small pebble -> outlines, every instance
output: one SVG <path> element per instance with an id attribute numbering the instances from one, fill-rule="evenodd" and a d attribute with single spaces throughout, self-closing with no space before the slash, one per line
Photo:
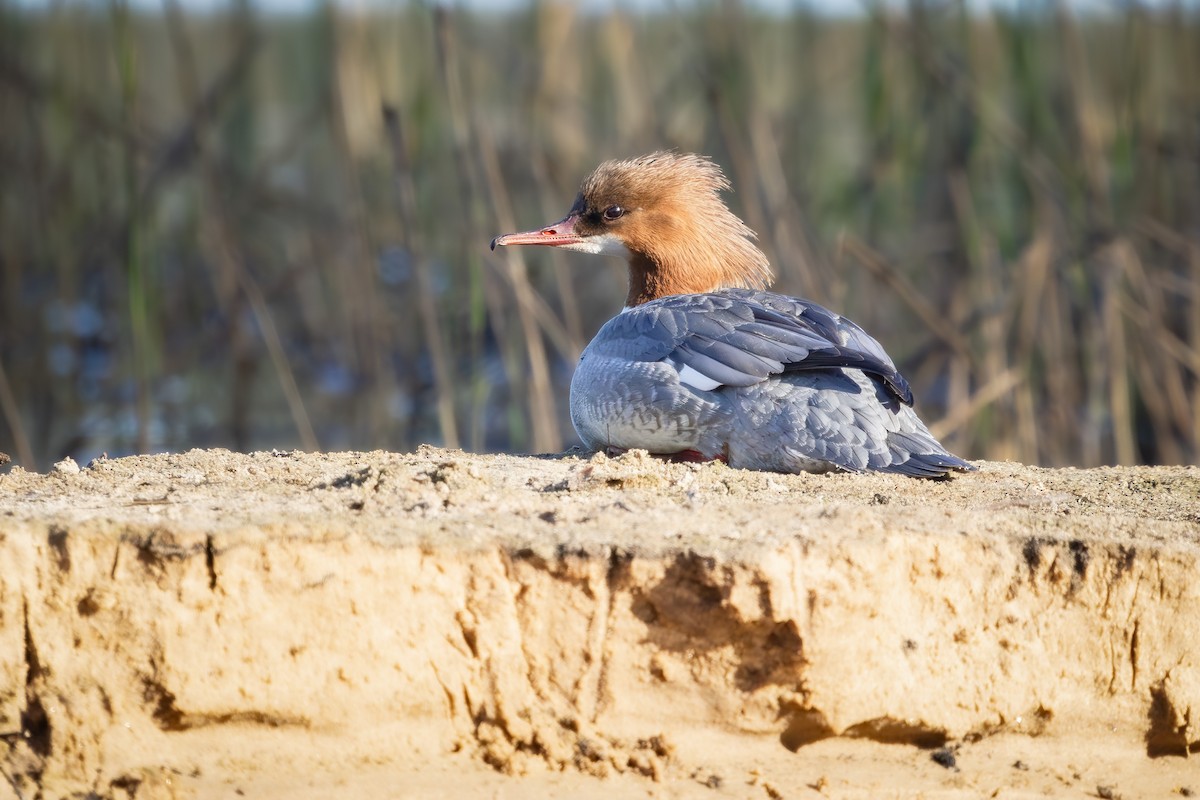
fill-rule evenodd
<path id="1" fill-rule="evenodd" d="M 60 474 L 79 474 L 80 468 L 72 458 L 68 456 L 53 465 L 53 472 Z"/>

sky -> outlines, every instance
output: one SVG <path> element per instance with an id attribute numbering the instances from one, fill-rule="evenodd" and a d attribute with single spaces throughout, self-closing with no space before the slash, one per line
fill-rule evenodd
<path id="1" fill-rule="evenodd" d="M 909 0 L 742 0 L 748 5 L 776 12 L 784 12 L 797 8 L 807 8 L 834 16 L 857 16 L 876 6 L 903 8 Z M 1169 7 L 1177 4 L 1190 9 L 1200 9 L 1200 0 L 1061 0 L 1061 4 L 1079 13 L 1100 13 L 1122 11 L 1130 7 L 1156 8 Z M 632 11 L 661 11 L 694 4 L 684 0 L 576 0 L 580 6 L 597 13 L 617 6 Z M 963 0 L 972 9 L 983 11 L 997 8 L 1030 11 L 1052 8 L 1060 4 L 1054 0 Z M 509 10 L 529 6 L 529 0 L 456 0 L 449 2 L 425 1 L 432 5 L 457 6 L 481 10 Z M 250 0 L 252 5 L 262 10 L 289 13 L 305 12 L 321 4 L 326 0 Z M 112 0 L 0 0 L 28 8 L 43 8 L 64 3 L 107 6 Z M 233 5 L 233 0 L 181 0 L 184 6 L 194 12 L 218 11 Z M 331 0 L 337 4 L 348 8 L 383 7 L 394 4 L 403 5 L 408 0 Z M 125 0 L 135 7 L 150 9 L 161 7 L 163 0 Z M 950 4 L 958 0 L 933 0 L 934 4 Z"/>

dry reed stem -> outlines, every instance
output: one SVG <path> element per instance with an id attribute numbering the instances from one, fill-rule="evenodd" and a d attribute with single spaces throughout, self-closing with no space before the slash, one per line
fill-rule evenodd
<path id="1" fill-rule="evenodd" d="M 530 442 L 534 449 L 545 451 L 561 449 L 561 440 L 549 377 L 549 366 L 534 307 L 539 299 L 529 285 L 522 263 L 510 252 L 507 260 L 508 278 L 517 300 L 518 319 L 526 352 L 529 375 L 528 392 L 520 391 L 526 387 L 525 377 L 510 361 L 505 362 L 510 366 L 509 379 L 528 400 L 530 405 L 528 419 L 531 430 Z M 440 63 L 449 101 L 450 116 L 456 133 L 455 142 L 458 162 L 466 167 L 471 187 L 485 187 L 494 203 L 502 202 L 503 192 L 499 187 L 498 166 L 494 149 L 488 140 L 481 142 L 471 135 L 475 132 L 463 98 L 464 90 L 458 65 L 459 51 L 451 15 L 442 10 L 437 14 Z M 489 297 L 489 303 L 493 316 L 504 313 L 495 298 Z M 483 179 L 478 178 L 476 155 L 483 159 Z M 482 241 L 482 237 L 469 235 L 469 239 Z"/>
<path id="2" fill-rule="evenodd" d="M 950 413 L 928 426 L 931 433 L 938 439 L 946 438 L 958 432 L 985 409 L 1023 384 L 1025 380 L 1017 370 L 1009 369 L 995 376 L 977 391 L 973 393 L 967 402 L 952 407 Z"/>
<path id="3" fill-rule="evenodd" d="M 2 362 L 0 362 L 0 410 L 3 414 L 14 442 L 18 464 L 31 471 L 37 471 L 38 467 L 31 444 L 22 422 L 18 404 L 6 371 Z"/>
<path id="4" fill-rule="evenodd" d="M 445 446 L 451 448 L 461 447 L 455 412 L 455 382 L 446 338 L 439 322 L 438 299 L 434 291 L 417 213 L 416 189 L 413 181 L 412 166 L 405 143 L 400 115 L 394 107 L 384 106 L 383 119 L 393 159 L 393 176 L 403 233 L 402 239 L 412 258 L 418 297 L 417 310 L 433 368 L 436 398 L 436 410 L 439 428 Z"/>
<path id="5" fill-rule="evenodd" d="M 531 404 L 532 446 L 538 452 L 559 451 L 562 447 L 562 440 L 558 429 L 555 402 L 551 385 L 549 364 L 540 327 L 533 308 L 539 299 L 529 282 L 524 262 L 512 247 L 505 250 L 505 260 L 509 281 L 517 301 L 518 313 L 527 350 L 531 386 L 529 398 Z M 495 151 L 491 146 L 484 146 L 481 151 L 488 190 L 496 209 L 502 227 L 512 229 L 513 225 Z M 566 342 L 565 332 L 551 341 Z"/>
<path id="6" fill-rule="evenodd" d="M 202 237 L 217 268 L 219 295 L 225 300 L 226 311 L 235 327 L 232 337 L 235 359 L 240 361 L 241 340 L 234 283 L 247 301 L 261 333 L 298 435 L 305 450 L 319 450 L 319 444 L 269 308 L 257 283 L 247 272 L 237 249 L 210 154 L 206 131 L 208 117 L 197 82 L 193 55 L 187 38 L 182 10 L 176 2 L 169 2 L 167 19 L 178 70 L 181 94 L 192 111 L 187 127 L 195 141 L 206 191 L 203 204 Z M 247 386 L 233 392 L 235 399 L 248 390 Z M 236 62 L 244 67 L 249 62 L 238 58 Z M 244 369 L 234 372 L 245 380 Z M 240 410 L 234 405 L 235 418 Z"/>
<path id="7" fill-rule="evenodd" d="M 1188 366 L 1192 374 L 1189 410 L 1190 423 L 1183 429 L 1188 431 L 1191 453 L 1200 452 L 1200 242 L 1189 239 L 1166 226 L 1160 220 L 1144 218 L 1138 222 L 1137 230 L 1166 249 L 1175 253 L 1188 266 L 1187 273 L 1191 280 L 1182 280 L 1178 291 L 1187 304 L 1186 330 L 1188 338 L 1187 342 L 1165 328 L 1160 328 L 1158 340 L 1165 350 L 1177 361 Z M 1148 316 L 1141 309 L 1127 308 L 1126 312 L 1146 331 L 1150 326 Z"/>
<path id="8" fill-rule="evenodd" d="M 509 269 L 500 274 L 505 278 L 521 310 L 544 331 L 546 337 L 561 356 L 573 361 L 582 349 L 580 338 L 571 335 L 563 322 L 530 283 L 525 259 L 519 250 L 508 247 L 503 254 Z M 500 170 L 499 157 L 486 123 L 479 119 L 475 130 L 489 198 L 498 230 L 514 231 L 518 228 L 513 211 L 512 201 Z"/>
<path id="9" fill-rule="evenodd" d="M 952 352 L 964 359 L 974 367 L 974 359 L 962 338 L 962 334 L 951 325 L 943 314 L 937 311 L 917 288 L 886 259 L 852 234 L 843 233 L 840 245 L 875 277 L 895 293 L 917 316 L 929 331 L 937 337 Z"/>
<path id="10" fill-rule="evenodd" d="M 242 263 L 233 254 L 226 252 L 223 257 L 232 259 L 236 265 L 240 285 L 247 298 L 261 332 L 291 415 L 304 449 L 318 451 L 320 446 L 307 412 L 299 389 L 269 308 L 257 283 L 249 274 Z"/>
<path id="11" fill-rule="evenodd" d="M 1129 363 L 1124 323 L 1120 313 L 1121 281 L 1124 272 L 1117 263 L 1109 267 L 1103 299 L 1101 327 L 1105 346 L 1102 357 L 1109 368 L 1104 371 L 1107 376 L 1109 415 L 1111 422 L 1115 457 L 1118 463 L 1131 463 L 1135 455 L 1131 386 L 1125 365 Z"/>
<path id="12" fill-rule="evenodd" d="M 548 248 L 559 302 L 562 308 L 562 328 L 546 326 L 548 322 L 558 322 L 549 306 L 538 312 L 538 318 L 552 342 L 556 341 L 555 329 L 561 330 L 556 339 L 561 342 L 560 353 L 571 363 L 576 362 L 587 340 L 583 331 L 583 322 L 574 280 L 562 252 L 555 248 Z M 530 166 L 541 202 L 543 218 L 547 221 L 557 219 L 556 214 L 563 214 L 562 199 L 551 184 L 544 156 L 535 152 Z M 505 189 L 501 195 L 511 218 L 516 219 L 511 210 L 511 198 L 502 180 L 499 185 Z M 486 125 L 481 125 L 481 131 L 487 136 L 489 149 L 495 149 Z"/>
<path id="13" fill-rule="evenodd" d="M 792 198 L 785 179 L 785 173 L 776 137 L 770 124 L 761 116 L 756 116 L 750 128 L 752 153 L 754 157 L 756 174 L 760 176 L 764 197 L 766 218 L 771 221 L 768 231 L 777 257 L 793 254 L 777 267 L 777 272 L 788 277 L 794 277 L 803 296 L 819 300 L 827 299 L 822 279 L 826 277 L 807 233 L 805 214 Z"/>
<path id="14" fill-rule="evenodd" d="M 331 58 L 334 73 L 328 83 L 330 109 L 328 122 L 334 145 L 333 150 L 340 166 L 338 172 L 346 185 L 341 210 L 348 218 L 349 269 L 344 272 L 347 305 L 346 318 L 350 321 L 358 369 L 365 378 L 367 391 L 360 394 L 367 406 L 368 436 L 370 441 L 381 441 L 386 434 L 387 418 L 386 398 L 393 383 L 393 375 L 387 364 L 385 353 L 389 345 L 389 333 L 386 321 L 386 310 L 382 308 L 372 256 L 378 250 L 372 234 L 365 193 L 359 176 L 351 138 L 349 114 L 343 88 L 348 79 L 346 75 L 355 71 L 347 65 L 361 60 L 361 41 L 356 41 L 352 30 L 348 32 L 347 16 L 339 15 L 332 20 L 333 32 L 330 38 Z"/>

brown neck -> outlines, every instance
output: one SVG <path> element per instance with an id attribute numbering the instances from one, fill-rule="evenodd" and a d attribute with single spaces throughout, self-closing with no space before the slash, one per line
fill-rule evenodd
<path id="1" fill-rule="evenodd" d="M 632 307 L 666 296 L 710 292 L 720 286 L 709 283 L 702 283 L 687 272 L 671 268 L 668 263 L 654 261 L 651 257 L 641 253 L 636 253 L 629 259 L 629 289 L 625 306 Z"/>
<path id="2" fill-rule="evenodd" d="M 629 261 L 629 288 L 625 307 L 633 307 L 665 296 L 706 293 L 722 288 L 740 288 L 763 289 L 771 283 L 771 276 L 765 258 L 760 251 L 746 240 L 740 238 L 735 241 L 739 248 L 727 253 L 687 253 L 675 259 L 669 253 L 651 254 L 635 251 Z"/>
<path id="3" fill-rule="evenodd" d="M 649 258 L 642 254 L 634 254 L 629 261 L 629 288 L 626 300 L 625 307 L 633 307 L 665 295 L 662 285 L 662 273 L 658 268 Z"/>

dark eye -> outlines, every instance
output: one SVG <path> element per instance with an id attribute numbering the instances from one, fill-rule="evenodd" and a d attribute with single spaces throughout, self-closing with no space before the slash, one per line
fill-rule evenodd
<path id="1" fill-rule="evenodd" d="M 618 205 L 614 205 L 607 208 L 603 213 L 603 217 L 607 220 L 611 221 L 620 218 L 625 213 L 625 209 Z"/>

